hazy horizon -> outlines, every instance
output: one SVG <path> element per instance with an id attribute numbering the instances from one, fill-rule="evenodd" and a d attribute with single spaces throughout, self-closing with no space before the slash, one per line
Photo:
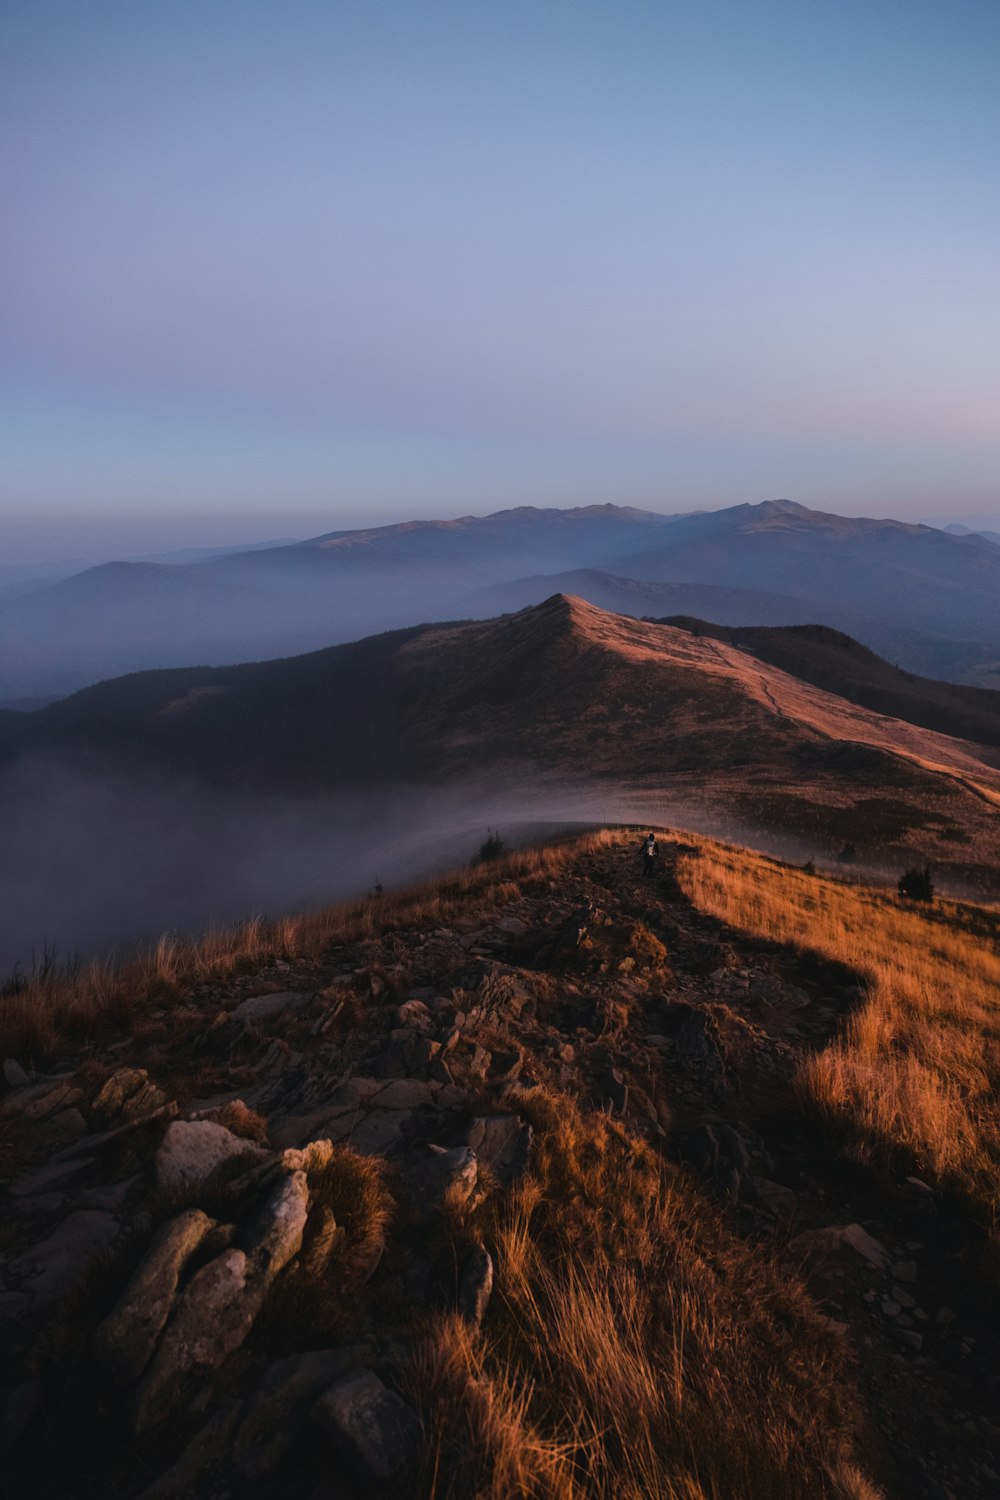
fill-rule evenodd
<path id="1" fill-rule="evenodd" d="M 0 585 L 5 572 L 29 575 L 36 566 L 43 574 L 47 565 L 57 572 L 149 556 L 169 560 L 171 552 L 190 549 L 259 546 L 305 540 L 332 531 L 385 526 L 417 520 L 451 519 L 471 515 L 482 517 L 513 506 L 463 507 L 456 504 L 435 509 L 398 506 L 381 512 L 328 511 L 231 515 L 212 514 L 172 517 L 154 515 L 26 518 L 6 518 L 0 567 Z M 994 514 L 917 515 L 895 514 L 862 506 L 840 510 L 832 506 L 813 506 L 809 508 L 853 516 L 910 521 L 942 528 L 951 523 L 991 531 L 1000 530 L 1000 502 Z M 714 511 L 761 500 L 732 500 L 687 509 Z M 682 507 L 671 509 L 649 504 L 637 507 L 665 515 L 686 513 Z M 597 500 L 582 500 L 553 508 L 610 503 Z"/>
<path id="2" fill-rule="evenodd" d="M 807 8 L 782 0 L 755 5 L 511 4 L 496 12 L 442 3 L 366 10 L 302 0 L 283 6 L 108 1 L 95 8 L 12 2 L 0 19 L 6 294 L 0 320 L 7 556 L 55 530 L 53 558 L 248 541 L 424 516 L 606 501 L 672 512 L 789 497 L 818 509 L 915 519 L 1000 510 L 997 138 L 1000 11 L 984 2 L 945 9 L 926 0 Z"/>

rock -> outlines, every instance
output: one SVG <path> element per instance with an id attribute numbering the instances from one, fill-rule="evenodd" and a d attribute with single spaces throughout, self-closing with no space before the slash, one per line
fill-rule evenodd
<path id="1" fill-rule="evenodd" d="M 888 1270 L 889 1257 L 884 1247 L 859 1224 L 853 1224 L 843 1227 L 830 1226 L 825 1228 L 803 1232 L 789 1242 L 788 1249 L 814 1264 L 836 1255 L 847 1249 L 859 1256 L 875 1269 L 881 1272 Z"/>
<path id="2" fill-rule="evenodd" d="M 32 1197 L 49 1192 L 58 1187 L 64 1186 L 71 1178 L 93 1164 L 94 1157 L 78 1156 L 67 1160 L 54 1162 L 30 1172 L 23 1173 L 12 1182 L 8 1190 L 11 1196 L 16 1198 Z"/>
<path id="3" fill-rule="evenodd" d="M 476 1330 L 480 1327 L 492 1292 L 494 1272 L 492 1258 L 484 1246 L 478 1246 L 468 1256 L 463 1267 L 458 1289 L 457 1308 L 460 1316 Z"/>
<path id="4" fill-rule="evenodd" d="M 338 1377 L 357 1365 L 361 1351 L 358 1345 L 342 1349 L 310 1351 L 279 1360 L 269 1366 L 257 1390 L 248 1400 L 232 1448 L 236 1468 L 245 1479 L 257 1479 L 279 1466 L 289 1448 L 296 1443 L 314 1402 Z"/>
<path id="5" fill-rule="evenodd" d="M 30 1087 L 31 1083 L 30 1077 L 16 1060 L 12 1058 L 6 1058 L 3 1064 L 3 1075 L 8 1088 L 12 1091 Z"/>
<path id="6" fill-rule="evenodd" d="M 523 936 L 530 930 L 528 924 L 521 919 L 513 916 L 506 916 L 499 919 L 494 925 L 496 931 L 505 935 L 517 937 Z"/>
<path id="7" fill-rule="evenodd" d="M 150 1359 L 173 1304 L 181 1271 L 216 1223 L 199 1210 L 193 1209 L 179 1215 L 162 1227 L 111 1314 L 98 1327 L 93 1342 L 94 1355 L 107 1367 L 113 1380 L 120 1385 L 129 1385 L 138 1379 Z"/>
<path id="8" fill-rule="evenodd" d="M 915 1300 L 912 1295 L 902 1288 L 895 1285 L 891 1287 L 891 1296 L 902 1308 L 913 1309 L 915 1306 Z"/>
<path id="9" fill-rule="evenodd" d="M 707 1123 L 702 1123 L 692 1129 L 685 1138 L 684 1151 L 688 1160 L 695 1169 L 705 1176 L 714 1176 L 719 1164 L 720 1154 L 719 1142 L 713 1126 Z"/>
<path id="10" fill-rule="evenodd" d="M 187 1378 L 198 1367 L 215 1368 L 243 1343 L 253 1324 L 276 1275 L 300 1249 L 308 1210 L 308 1190 L 304 1172 L 297 1172 L 279 1182 L 245 1238 L 246 1249 L 228 1249 L 197 1272 L 180 1295 L 158 1349 L 139 1386 L 135 1406 L 135 1429 L 141 1432 L 163 1418 L 175 1403 Z"/>
<path id="11" fill-rule="evenodd" d="M 130 1119 L 145 1115 L 165 1103 L 165 1096 L 162 1090 L 151 1083 L 145 1069 L 124 1068 L 113 1073 L 106 1081 L 91 1105 L 92 1112 L 100 1119 L 110 1121 L 121 1116 Z"/>
<path id="12" fill-rule="evenodd" d="M 244 1341 L 258 1312 L 264 1294 L 252 1295 L 247 1286 L 247 1256 L 240 1250 L 230 1248 L 197 1272 L 181 1295 L 158 1350 L 139 1385 L 134 1410 L 134 1429 L 140 1433 L 164 1418 L 179 1396 L 182 1383 L 196 1367 L 215 1368 Z"/>
<path id="13" fill-rule="evenodd" d="M 82 1091 L 66 1080 L 58 1081 L 46 1080 L 37 1084 L 17 1089 L 0 1099 L 0 1118 L 21 1117 L 30 1120 L 41 1120 L 61 1110 L 77 1105 L 83 1098 Z"/>
<path id="14" fill-rule="evenodd" d="M 907 1348 L 918 1353 L 922 1349 L 923 1339 L 921 1334 L 906 1328 L 893 1328 L 893 1334 L 896 1339 Z"/>
<path id="15" fill-rule="evenodd" d="M 81 1112 L 75 1108 L 67 1108 L 49 1117 L 43 1122 L 38 1138 L 47 1151 L 58 1151 L 71 1144 L 78 1142 L 89 1133 L 87 1122 Z"/>
<path id="16" fill-rule="evenodd" d="M 509 1082 L 517 1078 L 522 1068 L 522 1058 L 519 1048 L 494 1050 L 491 1061 L 488 1066 L 488 1077 L 490 1082 L 495 1084 Z"/>
<path id="17" fill-rule="evenodd" d="M 421 1426 L 414 1410 L 394 1392 L 387 1388 L 370 1369 L 357 1368 L 340 1377 L 320 1396 L 314 1408 L 314 1420 L 347 1458 L 363 1481 L 376 1484 L 385 1484 L 404 1478 L 416 1463 L 422 1439 Z"/>
<path id="18" fill-rule="evenodd" d="M 290 1009 L 301 1007 L 312 998 L 308 993 L 287 991 L 267 994 L 249 998 L 238 1004 L 230 1014 L 229 1019 L 241 1022 L 245 1025 L 256 1025 L 263 1021 L 272 1019 Z"/>
<path id="19" fill-rule="evenodd" d="M 309 1208 L 309 1192 L 305 1172 L 297 1171 L 279 1182 L 249 1231 L 246 1241 L 249 1271 L 255 1277 L 264 1277 L 268 1286 L 281 1269 L 297 1254 L 301 1246 Z"/>
<path id="20" fill-rule="evenodd" d="M 166 1193 L 177 1192 L 200 1187 L 207 1183 L 223 1164 L 239 1158 L 244 1159 L 247 1166 L 268 1159 L 269 1153 L 262 1148 L 234 1135 L 224 1127 L 208 1120 L 176 1121 L 169 1125 L 156 1155 L 157 1188 Z"/>
<path id="21" fill-rule="evenodd" d="M 410 1175 L 410 1187 L 418 1203 L 427 1208 L 440 1206 L 446 1196 L 453 1196 L 462 1201 L 468 1200 L 475 1188 L 478 1177 L 477 1153 L 467 1146 L 447 1150 L 431 1145 L 429 1158 L 419 1161 Z"/>
<path id="22" fill-rule="evenodd" d="M 465 1142 L 476 1154 L 479 1163 L 489 1168 L 500 1181 L 506 1183 L 521 1175 L 528 1165 L 533 1139 L 533 1128 L 514 1114 L 479 1117 L 472 1120 Z"/>
<path id="23" fill-rule="evenodd" d="M 741 1175 L 752 1171 L 752 1162 L 749 1149 L 743 1137 L 729 1124 L 724 1122 L 716 1125 L 715 1130 L 720 1149 L 732 1165 Z"/>
<path id="24" fill-rule="evenodd" d="M 765 1209 L 776 1217 L 794 1214 L 797 1204 L 796 1194 L 788 1188 L 761 1176 L 755 1176 L 751 1179 L 755 1198 Z"/>
<path id="25" fill-rule="evenodd" d="M 189 1442 L 178 1460 L 139 1495 L 137 1500 L 188 1500 L 195 1495 L 215 1493 L 214 1488 L 210 1490 L 201 1482 L 206 1471 L 221 1463 L 229 1453 L 234 1429 L 240 1416 L 241 1406 L 238 1400 L 227 1402 Z"/>
<path id="26" fill-rule="evenodd" d="M 397 1008 L 396 1016 L 400 1026 L 415 1028 L 420 1031 L 428 1031 L 434 1028 L 435 1021 L 426 1003 L 422 999 L 410 998 Z"/>
<path id="27" fill-rule="evenodd" d="M 899 1281 L 911 1284 L 916 1282 L 918 1273 L 916 1261 L 911 1260 L 904 1262 L 898 1262 L 891 1267 L 891 1273 Z"/>
<path id="28" fill-rule="evenodd" d="M 679 1022 L 675 1037 L 675 1046 L 678 1058 L 683 1065 L 701 1068 L 720 1091 L 725 1085 L 725 1066 L 719 1039 L 717 1023 L 712 1015 L 699 1007 L 684 1004 L 673 1009 L 679 1013 Z"/>
<path id="29" fill-rule="evenodd" d="M 479 1004 L 485 1015 L 494 1017 L 504 1022 L 519 1019 L 523 1013 L 534 1009 L 535 997 L 519 974 L 498 963 L 492 963 L 482 978 L 479 990 Z"/>
<path id="30" fill-rule="evenodd" d="M 891 1318 L 895 1318 L 901 1313 L 901 1305 L 897 1302 L 890 1298 L 883 1298 L 879 1304 L 881 1310 L 886 1317 Z"/>
<path id="31" fill-rule="evenodd" d="M 101 1187 L 96 1187 L 85 1191 L 80 1195 L 79 1202 L 81 1207 L 102 1209 L 113 1213 L 121 1208 L 138 1180 L 137 1175 L 120 1182 Z"/>
<path id="32" fill-rule="evenodd" d="M 80 1210 L 69 1215 L 48 1238 L 11 1262 L 7 1268 L 17 1280 L 23 1278 L 23 1288 L 33 1294 L 33 1306 L 36 1310 L 59 1300 L 73 1289 L 85 1275 L 97 1258 L 112 1247 L 120 1231 L 119 1221 L 108 1213 L 96 1210 Z"/>

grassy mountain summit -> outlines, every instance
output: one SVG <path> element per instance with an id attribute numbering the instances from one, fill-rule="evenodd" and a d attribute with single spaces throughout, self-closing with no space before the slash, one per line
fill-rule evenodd
<path id="1" fill-rule="evenodd" d="M 160 949 L 125 972 L 95 968 L 0 999 L 2 1167 L 9 1203 L 1 1291 L 7 1476 L 39 1497 L 250 1493 L 263 1500 L 336 1494 L 593 1500 L 629 1497 L 862 1500 L 978 1491 L 995 1458 L 997 1133 L 989 1100 L 1000 1076 L 992 1036 L 1000 995 L 995 912 L 943 903 L 928 911 L 727 846 L 661 831 L 656 873 L 641 873 L 636 829 L 525 851 L 409 892 Z"/>
<path id="2" fill-rule="evenodd" d="M 140 674 L 100 684 L 31 715 L 17 716 L 0 741 L 7 763 L 44 758 L 106 774 L 167 772 L 202 784 L 285 790 L 300 797 L 335 788 L 370 793 L 396 786 L 441 786 L 480 776 L 554 795 L 558 787 L 602 788 L 636 798 L 684 800 L 745 827 L 797 835 L 829 848 L 860 841 L 874 858 L 891 862 L 917 851 L 978 881 L 995 876 L 995 830 L 1000 784 L 997 694 L 912 679 L 859 648 L 835 647 L 826 633 L 730 635 L 613 615 L 578 598 L 556 595 L 542 604 L 499 619 L 421 626 L 286 660 Z M 969 740 L 940 730 L 947 722 L 967 729 Z M 851 665 L 834 672 L 838 651 Z"/>

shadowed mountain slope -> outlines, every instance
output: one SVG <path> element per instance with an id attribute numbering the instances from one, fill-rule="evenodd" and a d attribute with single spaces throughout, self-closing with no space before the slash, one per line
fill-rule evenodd
<path id="1" fill-rule="evenodd" d="M 687 630 L 695 636 L 715 639 L 749 651 L 760 660 L 813 685 L 874 712 L 984 745 L 1000 746 L 1000 692 L 923 678 L 901 670 L 842 632 L 820 625 L 802 625 L 779 628 L 740 628 L 672 615 L 659 623 Z"/>
<path id="2" fill-rule="evenodd" d="M 831 827 L 846 838 L 858 817 L 867 838 L 893 841 L 929 824 L 976 851 L 992 836 L 1000 794 L 998 751 L 848 701 L 722 640 L 602 611 L 578 599 L 557 594 L 540 606 L 492 621 L 423 626 L 283 661 L 143 674 L 109 681 L 21 719 L 2 739 L 7 760 L 48 756 L 89 768 L 167 770 L 207 783 L 287 790 L 299 796 L 354 787 L 369 793 L 380 786 L 439 786 L 461 777 L 539 778 L 552 784 L 601 785 L 662 797 L 673 793 L 726 807 L 751 824 L 808 832 Z M 986 695 L 974 695 L 980 717 L 996 728 Z M 931 701 L 923 716 L 942 712 L 940 702 Z M 874 805 L 858 812 L 866 793 Z"/>

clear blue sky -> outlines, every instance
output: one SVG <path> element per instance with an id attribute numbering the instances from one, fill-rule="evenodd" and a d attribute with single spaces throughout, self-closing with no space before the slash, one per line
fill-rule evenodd
<path id="1" fill-rule="evenodd" d="M 996 0 L 654 0 L 355 3 L 306 0 L 5 0 L 0 21 L 0 183 L 4 219 L 0 362 L 4 516 L 18 546 L 45 520 L 71 538 L 93 522 L 177 541 L 315 531 L 335 522 L 605 499 L 672 511 L 783 496 L 850 513 L 928 515 L 1000 510 L 1000 5 Z"/>

